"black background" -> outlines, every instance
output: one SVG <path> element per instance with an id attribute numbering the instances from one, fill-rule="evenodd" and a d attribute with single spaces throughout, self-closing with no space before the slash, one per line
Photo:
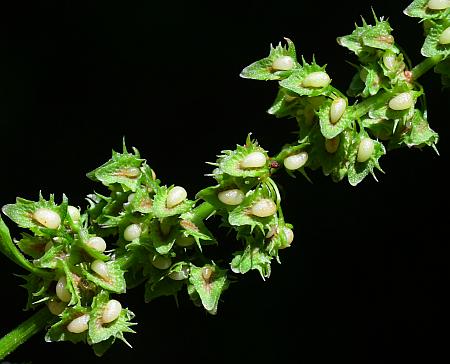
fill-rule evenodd
<path id="1" fill-rule="evenodd" d="M 84 175 L 108 159 L 112 149 L 120 151 L 124 136 L 128 146 L 135 146 L 154 169 L 164 184 L 184 185 L 191 196 L 214 181 L 204 175 L 212 170 L 204 161 L 214 161 L 217 153 L 243 143 L 249 131 L 272 155 L 293 138 L 294 121 L 274 118 L 265 112 L 276 94 L 277 84 L 240 79 L 241 68 L 268 54 L 269 46 L 289 37 L 308 61 L 314 54 L 319 64 L 326 64 L 335 86 L 345 91 L 354 69 L 345 62 L 356 60 L 336 43 L 336 37 L 350 33 L 361 15 L 370 20 L 372 6 L 377 14 L 389 17 L 396 38 L 416 64 L 422 59 L 419 52 L 423 37 L 420 24 L 402 14 L 409 1 L 304 2 L 296 1 L 189 2 L 177 1 L 61 1 L 2 2 L 0 13 L 0 127 L 0 204 L 12 203 L 17 195 L 34 200 L 41 189 L 44 195 L 65 193 L 73 205 L 85 206 L 84 196 L 93 190 L 104 191 Z M 161 363 L 185 361 L 315 363 L 398 363 L 418 359 L 431 362 L 448 358 L 448 267 L 448 184 L 445 172 L 449 165 L 449 92 L 442 93 L 437 75 L 429 73 L 421 80 L 427 91 L 430 125 L 441 135 L 438 157 L 432 149 L 392 151 L 380 161 L 386 174 L 377 173 L 379 183 L 369 178 L 355 188 L 344 182 L 337 184 L 317 173 L 312 173 L 313 185 L 301 177 L 276 176 L 283 190 L 285 218 L 295 226 L 295 243 L 281 254 L 282 265 L 274 263 L 271 278 L 264 283 L 256 272 L 250 272 L 225 292 L 217 316 L 210 316 L 192 305 L 186 296 L 180 295 L 178 309 L 171 297 L 143 304 L 143 290 L 136 288 L 120 299 L 136 314 L 136 334 L 127 336 L 133 350 L 119 342 L 101 358 L 96 358 L 87 344 L 45 343 L 40 333 L 7 358 L 11 362 L 56 363 L 145 361 Z M 14 273 L 24 273 L 5 258 L 0 256 L 2 313 L 0 335 L 4 334 L 30 314 L 22 311 L 26 295 Z M 223 237 L 223 244 L 233 244 L 232 238 Z M 18 232 L 10 221 L 5 219 L 14 234 Z"/>

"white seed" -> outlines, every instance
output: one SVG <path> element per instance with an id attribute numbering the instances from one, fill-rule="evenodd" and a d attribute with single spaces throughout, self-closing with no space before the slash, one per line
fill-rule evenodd
<path id="1" fill-rule="evenodd" d="M 56 212 L 50 209 L 46 208 L 38 208 L 33 214 L 33 219 L 37 221 L 39 223 L 47 228 L 53 229 L 57 229 L 60 225 L 61 223 L 61 219 L 60 215 Z"/>
<path id="2" fill-rule="evenodd" d="M 56 294 L 59 299 L 63 302 L 70 302 L 72 296 L 70 292 L 67 287 L 67 281 L 65 276 L 61 276 L 63 277 L 60 277 L 56 285 Z"/>
<path id="3" fill-rule="evenodd" d="M 92 248 L 100 252 L 104 252 L 105 251 L 107 246 L 105 241 L 103 238 L 96 236 L 89 238 L 88 242 L 87 240 L 87 245 L 88 245 Z"/>
<path id="4" fill-rule="evenodd" d="M 168 208 L 172 208 L 184 201 L 187 197 L 187 192 L 184 188 L 179 186 L 174 186 L 168 193 L 166 201 L 166 207 Z"/>
<path id="5" fill-rule="evenodd" d="M 228 190 L 222 191 L 218 193 L 218 199 L 223 203 L 227 205 L 239 205 L 243 201 L 245 196 L 244 192 L 239 189 L 232 189 Z"/>
<path id="6" fill-rule="evenodd" d="M 201 272 L 203 280 L 208 283 L 210 279 L 213 274 L 213 269 L 211 267 L 207 266 L 206 266 L 202 268 L 202 272 Z"/>
<path id="7" fill-rule="evenodd" d="M 73 320 L 67 325 L 67 329 L 69 332 L 76 333 L 81 333 L 87 330 L 88 330 L 89 315 L 88 314 L 84 314 L 84 315 L 78 317 Z"/>
<path id="8" fill-rule="evenodd" d="M 450 26 L 449 26 L 442 32 L 439 38 L 439 43 L 445 45 L 450 44 Z"/>
<path id="9" fill-rule="evenodd" d="M 261 152 L 256 151 L 249 154 L 245 157 L 244 157 L 240 163 L 240 167 L 244 169 L 254 168 L 258 168 L 263 167 L 266 163 L 266 156 Z"/>
<path id="10" fill-rule="evenodd" d="M 286 169 L 291 170 L 296 170 L 304 166 L 306 163 L 308 159 L 308 153 L 303 151 L 297 154 L 291 155 L 285 158 L 283 162 Z"/>
<path id="11" fill-rule="evenodd" d="M 392 98 L 389 102 L 389 107 L 393 110 L 398 110 L 396 111 L 404 110 L 408 109 L 413 106 L 414 102 L 412 94 L 409 92 L 406 92 L 399 94 Z"/>
<path id="12" fill-rule="evenodd" d="M 374 151 L 374 143 L 372 139 L 367 137 L 365 137 L 361 139 L 358 149 L 357 156 L 357 161 L 360 162 L 364 162 L 370 159 Z"/>
<path id="13" fill-rule="evenodd" d="M 387 53 L 383 55 L 383 62 L 385 66 L 388 70 L 393 70 L 395 66 L 396 62 L 396 56 L 392 54 Z"/>
<path id="14" fill-rule="evenodd" d="M 141 173 L 139 168 L 135 167 L 129 167 L 117 172 L 116 171 L 116 175 L 122 176 L 130 178 L 137 178 L 140 174 Z"/>
<path id="15" fill-rule="evenodd" d="M 73 222 L 77 222 L 81 219 L 80 210 L 74 206 L 70 206 L 70 204 L 67 208 L 67 211 Z"/>
<path id="16" fill-rule="evenodd" d="M 120 315 L 122 308 L 122 306 L 120 302 L 114 299 L 112 299 L 108 301 L 103 310 L 102 318 L 102 322 L 104 323 L 108 323 L 112 322 L 117 319 Z"/>
<path id="17" fill-rule="evenodd" d="M 286 238 L 286 245 L 281 246 L 280 249 L 283 249 L 288 247 L 289 246 L 290 246 L 294 239 L 294 235 L 293 231 L 289 228 L 285 226 L 283 228 Z"/>
<path id="18" fill-rule="evenodd" d="M 334 124 L 338 122 L 346 110 L 347 104 L 346 100 L 343 98 L 336 98 L 332 103 L 330 109 L 330 120 L 331 124 Z"/>
<path id="19" fill-rule="evenodd" d="M 340 142 L 340 138 L 339 135 L 335 137 L 330 139 L 325 139 L 325 148 L 328 153 L 332 154 L 336 152 L 338 150 Z"/>
<path id="20" fill-rule="evenodd" d="M 430 0 L 427 5 L 428 8 L 432 10 L 442 10 L 446 9 L 450 7 L 450 0 Z"/>
<path id="21" fill-rule="evenodd" d="M 331 80 L 329 76 L 326 72 L 320 71 L 316 71 L 318 72 L 313 72 L 306 76 L 302 82 L 302 86 L 304 87 L 311 88 L 320 88 L 328 86 L 331 82 Z"/>
<path id="22" fill-rule="evenodd" d="M 91 269 L 102 278 L 107 279 L 109 278 L 108 268 L 106 263 L 100 260 L 94 260 L 91 264 Z"/>
<path id="23" fill-rule="evenodd" d="M 156 268 L 162 270 L 168 269 L 172 264 L 172 262 L 171 258 L 166 256 L 158 255 L 154 254 L 156 255 L 151 255 L 150 258 L 151 264 Z"/>
<path id="24" fill-rule="evenodd" d="M 195 241 L 195 239 L 191 236 L 179 236 L 181 237 L 177 237 L 175 241 L 175 244 L 181 247 L 188 247 L 193 245 Z"/>
<path id="25" fill-rule="evenodd" d="M 174 280 L 183 280 L 188 278 L 189 276 L 189 267 L 187 266 L 183 266 L 179 272 L 175 271 L 170 273 L 168 276 L 170 278 Z"/>
<path id="26" fill-rule="evenodd" d="M 48 301 L 47 302 L 47 306 L 50 312 L 54 315 L 58 315 L 62 313 L 66 307 L 68 303 L 60 301 L 53 298 Z"/>
<path id="27" fill-rule="evenodd" d="M 277 208 L 276 203 L 272 200 L 267 198 L 263 198 L 255 203 L 256 204 L 253 204 L 250 210 L 251 214 L 256 216 L 259 217 L 267 217 L 272 215 L 276 212 Z"/>
<path id="28" fill-rule="evenodd" d="M 130 203 L 131 203 L 135 196 L 135 193 L 130 193 L 130 194 L 127 199 L 127 202 Z"/>
<path id="29" fill-rule="evenodd" d="M 295 63 L 293 58 L 289 56 L 280 56 L 273 61 L 272 65 L 272 69 L 275 70 L 279 70 L 283 71 L 290 70 L 295 67 Z"/>
<path id="30" fill-rule="evenodd" d="M 130 224 L 130 225 L 126 227 L 123 234 L 126 241 L 132 241 L 140 237 L 142 230 L 139 224 Z"/>

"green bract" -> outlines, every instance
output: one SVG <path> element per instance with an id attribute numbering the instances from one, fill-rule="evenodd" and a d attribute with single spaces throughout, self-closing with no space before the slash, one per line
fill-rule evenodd
<path id="1" fill-rule="evenodd" d="M 260 247 L 254 247 L 250 244 L 248 244 L 244 251 L 239 251 L 234 253 L 234 257 L 231 263 L 231 268 L 234 273 L 239 273 L 244 274 L 248 272 L 253 269 L 258 271 L 263 279 L 270 277 L 271 271 L 271 259 L 270 255 L 262 251 Z"/>
<path id="2" fill-rule="evenodd" d="M 349 158 L 348 173 L 348 180 L 351 185 L 355 186 L 363 180 L 369 173 L 376 179 L 374 172 L 375 168 L 383 172 L 379 164 L 379 158 L 385 154 L 386 152 L 384 145 L 380 142 L 374 140 L 374 151 L 371 157 L 367 161 L 363 162 L 358 162 L 356 158 L 358 150 L 358 146 L 360 141 L 363 137 L 368 137 L 368 134 L 363 130 L 358 134 L 357 138 L 353 139 L 353 143 L 350 149 Z"/>
<path id="3" fill-rule="evenodd" d="M 165 186 L 161 186 L 157 191 L 153 201 L 153 206 L 152 211 L 155 217 L 160 218 L 165 218 L 171 216 L 180 215 L 184 213 L 189 211 L 193 206 L 196 202 L 189 200 L 185 200 L 179 204 L 169 209 L 166 205 L 167 196 L 169 192 L 174 186 L 168 188 Z"/>
<path id="4" fill-rule="evenodd" d="M 273 62 L 278 58 L 284 56 L 288 56 L 292 58 L 295 64 L 295 68 L 299 66 L 296 61 L 296 54 L 295 47 L 293 43 L 290 39 L 286 38 L 285 39 L 287 43 L 287 47 L 281 45 L 281 41 L 275 48 L 271 45 L 270 48 L 270 52 L 269 56 L 263 59 L 253 63 L 242 70 L 240 76 L 244 78 L 254 79 L 259 80 L 277 80 L 285 78 L 293 71 L 289 70 L 277 70 L 273 68 Z"/>
<path id="5" fill-rule="evenodd" d="M 412 118 L 405 124 L 401 130 L 398 130 L 394 137 L 391 141 L 389 145 L 390 148 L 395 148 L 404 144 L 409 147 L 416 147 L 420 148 L 426 146 L 432 146 L 434 149 L 439 139 L 438 134 L 431 129 L 426 118 L 426 114 L 424 114 L 419 110 L 415 110 Z"/>
<path id="6" fill-rule="evenodd" d="M 48 342 L 63 341 L 70 341 L 74 343 L 80 342 L 82 341 L 86 342 L 87 338 L 87 331 L 83 333 L 76 334 L 68 331 L 66 327 L 72 320 L 85 314 L 89 313 L 90 309 L 85 307 L 76 306 L 65 309 L 60 318 L 58 322 L 54 323 L 48 330 L 45 336 L 45 340 Z"/>
<path id="7" fill-rule="evenodd" d="M 326 66 L 320 66 L 315 63 L 315 59 L 310 65 L 303 59 L 303 63 L 301 68 L 296 69 L 289 77 L 284 80 L 280 81 L 280 86 L 289 90 L 301 96 L 312 96 L 327 95 L 331 94 L 332 90 L 331 86 L 329 86 L 329 83 L 325 84 L 321 87 L 308 87 L 304 85 L 304 81 L 308 78 L 307 77 L 316 72 L 325 72 Z"/>
<path id="8" fill-rule="evenodd" d="M 251 231 L 256 227 L 258 227 L 262 230 L 267 229 L 269 225 L 274 224 L 275 215 L 267 217 L 259 217 L 252 215 L 250 211 L 252 206 L 262 199 L 266 198 L 273 199 L 273 197 L 268 189 L 264 186 L 261 186 L 256 189 L 248 192 L 241 204 L 230 212 L 228 220 L 229 224 L 235 226 L 242 226 L 247 225 L 251 227 Z"/>
<path id="9" fill-rule="evenodd" d="M 252 141 L 249 134 L 245 146 L 236 145 L 238 146 L 234 151 L 228 150 L 223 150 L 217 161 L 217 165 L 220 169 L 222 173 L 235 177 L 256 177 L 263 178 L 269 174 L 269 167 L 267 163 L 260 167 L 256 168 L 242 168 L 241 163 L 245 157 L 255 152 L 259 152 L 266 156 L 267 156 L 267 152 L 258 145 L 257 141 Z"/>
<path id="10" fill-rule="evenodd" d="M 134 148 L 134 154 L 128 153 L 124 145 L 124 150 L 122 154 L 113 151 L 111 160 L 94 170 L 88 173 L 87 176 L 93 180 L 102 182 L 106 186 L 110 186 L 116 184 L 120 184 L 125 191 L 130 190 L 135 192 L 140 182 L 140 178 L 142 174 L 141 167 L 143 160 L 139 158 L 139 152 Z"/>
<path id="11" fill-rule="evenodd" d="M 441 76 L 441 81 L 444 89 L 445 88 L 450 88 L 450 57 L 445 60 L 437 64 L 434 69 L 436 73 L 440 74 Z"/>
<path id="12" fill-rule="evenodd" d="M 395 46 L 394 37 L 391 35 L 392 29 L 388 21 L 379 19 L 374 15 L 375 25 L 368 25 L 363 18 L 363 26 L 357 26 L 355 30 L 349 35 L 338 37 L 337 40 L 338 44 L 349 49 L 357 55 L 360 61 L 364 64 L 369 63 L 377 59 L 378 55 L 378 50 L 390 50 L 395 53 L 399 52 L 398 48 Z"/>
<path id="13" fill-rule="evenodd" d="M 226 274 L 226 270 L 220 269 L 217 265 L 214 264 L 210 265 L 206 265 L 202 267 L 191 266 L 190 270 L 189 283 L 198 295 L 204 308 L 211 314 L 216 314 L 219 300 L 223 291 L 227 289 L 229 284 Z"/>
<path id="14" fill-rule="evenodd" d="M 104 324 L 102 321 L 102 316 L 106 305 L 109 300 L 109 295 L 107 291 L 102 291 L 92 300 L 92 308 L 90 312 L 90 316 L 88 334 L 88 342 L 91 344 L 96 344 L 109 339 L 112 338 L 111 345 L 117 337 L 118 338 L 128 344 L 123 335 L 125 333 L 135 333 L 130 327 L 136 324 L 129 321 L 134 318 L 134 314 L 127 309 L 122 309 L 117 319 L 110 323 Z"/>
<path id="15" fill-rule="evenodd" d="M 27 228 L 37 235 L 42 236 L 55 236 L 57 231 L 56 229 L 50 229 L 44 226 L 33 218 L 33 214 L 40 208 L 46 208 L 58 214 L 63 222 L 67 212 L 67 206 L 68 204 L 67 199 L 64 195 L 62 205 L 57 205 L 54 200 L 54 196 L 51 194 L 49 201 L 45 200 L 41 194 L 39 196 L 39 201 L 35 202 L 18 197 L 15 204 L 9 204 L 2 207 L 2 212 L 22 228 Z"/>
<path id="16" fill-rule="evenodd" d="M 107 268 L 108 273 L 108 277 L 106 278 L 101 277 L 93 272 L 88 269 L 90 268 L 83 266 L 81 267 L 82 273 L 87 280 L 92 282 L 98 286 L 107 290 L 111 292 L 118 293 L 124 293 L 126 290 L 126 282 L 124 276 L 124 272 L 118 263 L 114 261 L 109 261 L 105 263 Z"/>
<path id="17" fill-rule="evenodd" d="M 334 124 L 331 123 L 330 118 L 330 107 L 332 103 L 332 99 L 329 99 L 323 103 L 318 112 L 318 116 L 320 121 L 320 127 L 322 135 L 326 138 L 330 139 L 340 134 L 344 130 L 351 127 L 355 119 L 353 115 L 352 109 L 351 105 L 347 107 L 344 113 L 339 120 Z"/>
<path id="18" fill-rule="evenodd" d="M 443 10 L 437 10 L 429 9 L 427 5 L 430 0 L 414 0 L 404 11 L 405 14 L 412 17 L 417 17 L 423 19 L 439 19 L 446 18 L 450 16 L 450 8 Z"/>
<path id="19" fill-rule="evenodd" d="M 433 24 L 429 31 L 421 50 L 422 55 L 426 57 L 433 57 L 437 56 L 448 57 L 450 56 L 450 44 L 442 44 L 438 41 L 443 31 L 450 27 L 450 11 L 447 18 L 441 20 L 440 22 Z"/>

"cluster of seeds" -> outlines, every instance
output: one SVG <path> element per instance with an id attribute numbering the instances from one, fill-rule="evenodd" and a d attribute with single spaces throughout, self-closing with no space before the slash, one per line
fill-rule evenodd
<path id="1" fill-rule="evenodd" d="M 414 73 L 406 68 L 405 58 L 396 44 L 388 20 L 374 16 L 375 25 L 370 25 L 364 20 L 351 34 L 337 38 L 339 44 L 354 52 L 358 59 L 357 70 L 347 91 L 347 96 L 358 99 L 350 105 L 347 97 L 331 85 L 331 76 L 313 60 L 310 64 L 301 56 L 303 63 L 297 63 L 298 56 L 291 41 L 287 39 L 287 47 L 272 48 L 269 57 L 253 63 L 240 73 L 243 78 L 278 81 L 279 89 L 275 102 L 267 111 L 277 117 L 291 117 L 296 119 L 299 127 L 297 142 L 286 144 L 282 151 L 274 158 L 279 165 L 283 164 L 289 174 L 296 170 L 308 178 L 307 169 L 322 169 L 323 173 L 337 182 L 346 177 L 351 185 L 356 185 L 369 175 L 375 176 L 374 169 L 381 170 L 379 159 L 389 150 L 405 145 L 420 148 L 425 145 L 434 146 L 438 139 L 437 134 L 429 128 L 422 105 L 416 108 L 417 101 L 423 94 L 422 88 L 413 81 Z M 426 56 L 445 59 L 449 54 L 450 31 L 449 4 L 448 0 L 417 0 L 404 12 L 412 16 L 423 16 L 427 38 L 421 53 Z M 272 74 L 266 72 L 267 60 L 271 61 Z"/>
<path id="2" fill-rule="evenodd" d="M 83 340 L 94 343 L 116 337 L 122 338 L 122 330 L 129 331 L 131 312 L 122 308 L 120 302 L 114 299 L 100 303 L 100 297 L 108 297 L 110 293 L 123 293 L 125 289 L 124 271 L 113 261 L 111 255 L 106 255 L 107 245 L 105 238 L 89 225 L 87 213 L 82 214 L 79 208 L 69 204 L 64 195 L 62 204 L 56 204 L 52 194 L 48 201 L 41 196 L 37 202 L 18 198 L 16 203 L 3 206 L 3 212 L 14 221 L 30 229 L 35 235 L 25 234 L 17 245 L 25 256 L 31 256 L 30 265 L 35 267 L 25 287 L 29 290 L 29 306 L 35 306 L 44 301 L 50 312 L 58 318 L 49 328 L 46 337 L 48 341 L 57 341 L 66 339 L 76 341 Z M 103 309 L 96 324 L 93 320 L 92 312 L 99 310 L 100 304 Z M 135 178 L 135 170 L 127 169 L 127 174 Z M 103 325 L 107 325 L 107 331 L 102 331 Z M 121 316 L 121 322 L 117 323 Z"/>
<path id="3" fill-rule="evenodd" d="M 17 244 L 24 254 L 33 257 L 24 264 L 39 278 L 26 281 L 31 304 L 45 302 L 50 312 L 60 319 L 47 332 L 48 341 L 71 340 L 84 340 L 93 345 L 100 343 L 108 345 L 130 330 L 132 313 L 109 295 L 125 292 L 127 281 L 145 281 L 145 301 L 161 296 L 175 294 L 185 286 L 192 300 L 215 314 L 220 295 L 228 286 L 226 271 L 229 267 L 220 267 L 205 257 L 202 245 L 217 243 L 203 221 L 213 214 L 220 216 L 224 225 L 234 230 L 241 244 L 234 253 L 230 266 L 233 273 L 244 273 L 255 268 L 263 278 L 269 277 L 271 259 L 278 258 L 278 251 L 290 247 L 294 239 L 292 225 L 285 223 L 278 188 L 271 176 L 282 164 L 289 174 L 297 170 L 306 176 L 305 167 L 318 168 L 338 182 L 347 175 L 350 184 L 355 185 L 376 168 L 380 169 L 378 160 L 387 150 L 380 140 L 395 148 L 402 144 L 413 146 L 434 145 L 438 136 L 427 126 L 426 110 L 416 109 L 416 102 L 423 92 L 413 81 L 414 71 L 407 70 L 401 53 L 395 42 L 388 21 L 375 18 L 375 25 L 357 26 L 352 34 L 338 38 L 339 44 L 352 50 L 356 55 L 360 64 L 347 92 L 348 96 L 364 99 L 351 105 L 346 97 L 332 86 L 330 75 L 314 62 L 298 64 L 293 43 L 287 39 L 288 47 L 271 47 L 270 56 L 247 67 L 241 72 L 242 77 L 263 80 L 276 80 L 279 84 L 279 94 L 269 112 L 277 117 L 288 116 L 296 119 L 299 125 L 298 142 L 285 146 L 278 156 L 269 159 L 266 151 L 248 137 L 245 145 L 219 156 L 213 175 L 218 185 L 201 190 L 196 196 L 197 201 L 189 201 L 186 189 L 180 186 L 160 186 L 154 171 L 140 157 L 138 152 L 113 153 L 111 160 L 88 174 L 90 178 L 110 188 L 110 196 L 95 194 L 89 195 L 90 208 L 82 215 L 79 208 L 68 204 L 65 196 L 61 205 L 40 198 L 39 202 L 20 200 L 3 208 L 4 213 L 21 226 L 30 229 L 36 236 L 24 236 Z M 405 11 L 407 15 L 423 17 L 427 36 L 421 54 L 434 60 L 445 59 L 450 53 L 450 0 L 417 0 Z M 116 243 L 108 249 L 108 239 L 114 239 Z"/>

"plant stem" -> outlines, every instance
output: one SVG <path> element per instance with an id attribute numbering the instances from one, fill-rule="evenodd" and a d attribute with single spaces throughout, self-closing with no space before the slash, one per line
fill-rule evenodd
<path id="1" fill-rule="evenodd" d="M 43 329 L 51 320 L 53 316 L 46 306 L 45 306 L 30 317 L 6 335 L 0 339 L 0 360 L 2 360 L 8 355 L 12 352 L 34 335 Z"/>
<path id="2" fill-rule="evenodd" d="M 193 209 L 192 213 L 195 217 L 196 218 L 203 220 L 204 219 L 211 215 L 215 210 L 214 206 L 207 202 L 203 202 L 203 203 Z"/>
<path id="3" fill-rule="evenodd" d="M 412 69 L 412 79 L 415 81 L 432 68 L 443 59 L 443 56 L 439 55 L 436 56 L 427 58 L 426 58 Z"/>

